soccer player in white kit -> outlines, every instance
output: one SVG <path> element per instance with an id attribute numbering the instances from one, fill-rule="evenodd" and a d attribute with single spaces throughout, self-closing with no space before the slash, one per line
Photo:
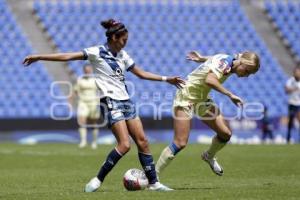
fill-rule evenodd
<path id="1" fill-rule="evenodd" d="M 94 72 L 96 79 L 96 84 L 99 89 L 101 100 L 101 108 L 106 119 L 117 141 L 117 145 L 108 155 L 106 160 L 102 165 L 97 176 L 91 179 L 86 185 L 84 191 L 87 192 L 94 192 L 100 187 L 106 176 L 123 156 L 130 150 L 130 135 L 138 147 L 138 156 L 141 164 L 149 181 L 148 189 L 158 191 L 167 191 L 172 190 L 159 182 L 156 174 L 154 162 L 149 148 L 149 144 L 145 135 L 140 118 L 136 115 L 135 106 L 129 98 L 125 83 L 124 72 L 129 71 L 142 79 L 157 81 L 165 81 L 178 87 L 185 83 L 180 77 L 169 77 L 157 75 L 143 70 L 135 64 L 132 58 L 123 49 L 126 45 L 128 38 L 128 31 L 124 24 L 112 19 L 100 22 L 106 30 L 107 43 L 103 45 L 95 46 L 87 48 L 80 52 L 68 53 L 31 55 L 26 57 L 23 62 L 25 66 L 39 60 L 58 61 L 83 60 L 88 59 L 94 68 Z"/>
<path id="2" fill-rule="evenodd" d="M 288 79 L 285 86 L 285 90 L 288 95 L 288 113 L 289 117 L 288 122 L 288 126 L 286 139 L 287 143 L 290 143 L 291 133 L 292 127 L 293 129 L 293 123 L 295 118 L 295 116 L 300 124 L 300 67 L 295 67 L 294 71 L 293 72 L 293 76 Z M 299 129 L 299 143 L 300 141 L 300 127 Z"/>
<path id="3" fill-rule="evenodd" d="M 182 150 L 187 144 L 191 126 L 191 120 L 194 115 L 200 119 L 216 133 L 208 150 L 202 153 L 202 159 L 207 162 L 215 174 L 220 176 L 223 175 L 223 169 L 218 163 L 215 158 L 216 153 L 222 149 L 230 139 L 232 133 L 223 116 L 218 108 L 209 95 L 210 90 L 213 89 L 229 97 L 235 105 L 242 106 L 243 102 L 241 98 L 235 95 L 224 87 L 221 85 L 230 75 L 235 74 L 239 77 L 246 77 L 257 72 L 260 66 L 259 58 L 254 52 L 245 52 L 235 55 L 219 54 L 209 57 L 202 56 L 196 52 L 190 52 L 187 57 L 190 60 L 198 62 L 204 62 L 188 75 L 188 78 L 185 85 L 182 89 L 178 89 L 173 103 L 174 115 L 174 138 L 171 144 L 163 150 L 157 162 L 156 167 L 157 173 L 160 174 L 174 158 L 178 152 Z"/>
<path id="4" fill-rule="evenodd" d="M 87 137 L 88 127 L 92 128 L 93 140 L 91 144 L 92 149 L 97 149 L 97 142 L 98 134 L 99 130 L 97 126 L 97 120 L 99 120 L 100 116 L 99 102 L 98 89 L 95 82 L 95 78 L 93 75 L 93 68 L 89 63 L 83 66 L 84 75 L 78 77 L 76 83 L 74 87 L 74 93 L 78 96 L 77 115 L 77 122 L 78 120 L 80 139 L 79 148 L 84 148 L 87 144 Z"/>

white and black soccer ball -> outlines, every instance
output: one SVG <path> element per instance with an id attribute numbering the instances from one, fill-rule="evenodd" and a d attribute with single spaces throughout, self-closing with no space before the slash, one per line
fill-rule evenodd
<path id="1" fill-rule="evenodd" d="M 123 179 L 123 183 L 125 188 L 130 191 L 141 190 L 145 189 L 148 185 L 148 180 L 144 172 L 145 171 L 143 171 L 139 169 L 129 169 L 124 175 Z"/>

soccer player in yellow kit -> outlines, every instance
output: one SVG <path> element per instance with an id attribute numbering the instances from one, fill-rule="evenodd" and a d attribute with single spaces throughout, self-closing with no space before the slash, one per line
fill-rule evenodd
<path id="1" fill-rule="evenodd" d="M 82 148 L 86 147 L 87 143 L 87 127 L 91 127 L 94 129 L 92 130 L 93 136 L 93 140 L 91 144 L 92 149 L 97 149 L 97 142 L 98 132 L 97 121 L 100 116 L 99 104 L 98 89 L 95 82 L 95 78 L 93 76 L 93 69 L 91 65 L 88 64 L 83 67 L 84 75 L 78 78 L 76 84 L 74 88 L 74 92 L 78 95 L 78 100 L 77 115 L 79 127 L 80 141 L 79 147 Z"/>
<path id="2" fill-rule="evenodd" d="M 210 90 L 213 89 L 229 97 L 235 105 L 242 106 L 243 102 L 241 98 L 235 95 L 230 91 L 221 85 L 230 75 L 235 74 L 239 77 L 246 77 L 257 72 L 260 66 L 260 61 L 258 56 L 253 52 L 246 51 L 236 55 L 219 54 L 209 57 L 202 56 L 195 51 L 188 54 L 187 59 L 198 62 L 204 62 L 192 72 L 188 76 L 185 86 L 181 89 L 178 89 L 173 103 L 174 115 L 174 138 L 171 144 L 163 150 L 156 164 L 156 168 L 158 175 L 173 160 L 177 153 L 187 145 L 191 126 L 191 120 L 194 114 L 199 118 L 216 133 L 208 150 L 202 153 L 201 158 L 207 162 L 215 174 L 220 176 L 223 175 L 223 169 L 218 163 L 215 158 L 216 153 L 222 149 L 230 139 L 232 133 L 229 127 L 226 123 L 219 109 L 213 102 L 209 95 Z"/>

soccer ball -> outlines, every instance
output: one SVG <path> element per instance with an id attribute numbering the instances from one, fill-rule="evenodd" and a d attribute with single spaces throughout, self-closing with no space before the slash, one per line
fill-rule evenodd
<path id="1" fill-rule="evenodd" d="M 130 191 L 141 190 L 145 189 L 148 185 L 148 180 L 144 172 L 145 171 L 143 171 L 139 169 L 129 169 L 124 175 L 123 179 L 123 183 L 125 188 Z"/>

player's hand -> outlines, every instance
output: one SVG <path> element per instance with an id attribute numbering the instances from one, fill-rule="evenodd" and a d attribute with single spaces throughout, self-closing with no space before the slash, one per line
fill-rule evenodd
<path id="1" fill-rule="evenodd" d="M 240 107 L 242 107 L 244 103 L 242 99 L 239 97 L 233 94 L 230 94 L 229 96 L 232 102 L 236 105 Z"/>
<path id="2" fill-rule="evenodd" d="M 167 82 L 173 85 L 174 85 L 179 89 L 183 88 L 183 85 L 185 85 L 185 81 L 179 77 L 177 76 L 175 77 L 169 77 L 167 78 Z"/>
<path id="3" fill-rule="evenodd" d="M 23 65 L 25 66 L 29 66 L 30 64 L 39 60 L 39 57 L 36 55 L 30 55 L 26 57 L 23 61 Z"/>
<path id="4" fill-rule="evenodd" d="M 186 57 L 187 60 L 196 61 L 194 62 L 199 62 L 199 61 L 201 57 L 201 55 L 196 51 L 192 51 L 188 53 Z"/>

